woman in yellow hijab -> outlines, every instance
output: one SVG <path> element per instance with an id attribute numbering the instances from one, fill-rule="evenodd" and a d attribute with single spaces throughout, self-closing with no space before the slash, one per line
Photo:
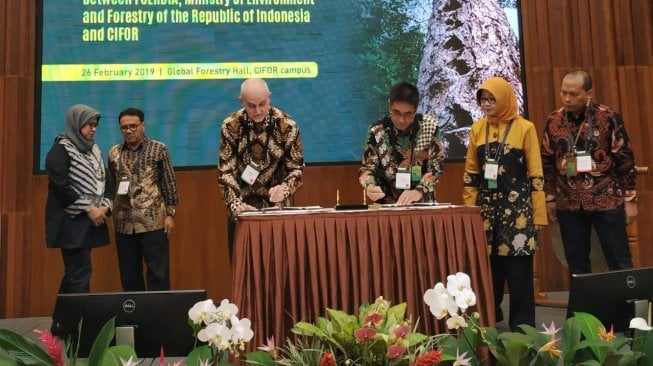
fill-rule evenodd
<path id="1" fill-rule="evenodd" d="M 534 325 L 535 309 L 533 285 L 533 257 L 537 244 L 537 233 L 539 226 L 547 224 L 542 167 L 537 133 L 533 124 L 518 114 L 517 100 L 510 84 L 502 78 L 493 77 L 482 84 L 475 96 L 485 115 L 472 125 L 470 134 L 465 166 L 463 199 L 465 204 L 480 206 L 484 224 L 493 277 L 496 316 L 498 322 L 504 318 L 500 308 L 506 280 L 510 293 L 509 316 L 509 327 L 515 332 L 520 324 Z"/>

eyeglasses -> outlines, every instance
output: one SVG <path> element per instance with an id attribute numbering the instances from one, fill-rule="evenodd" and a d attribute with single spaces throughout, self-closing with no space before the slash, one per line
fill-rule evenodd
<path id="1" fill-rule="evenodd" d="M 403 112 L 403 113 L 400 111 L 395 109 L 391 109 L 393 110 L 390 110 L 391 115 L 396 118 L 402 118 L 405 120 L 412 120 L 414 117 L 416 113 L 414 112 Z"/>
<path id="2" fill-rule="evenodd" d="M 479 105 L 481 105 L 485 103 L 492 105 L 496 103 L 496 99 L 492 98 L 481 97 L 480 99 L 479 97 Z"/>
<path id="3" fill-rule="evenodd" d="M 122 125 L 121 124 L 120 129 L 122 132 L 133 131 L 137 129 L 137 128 L 143 124 L 143 122 L 140 122 L 136 124 Z"/>
<path id="4" fill-rule="evenodd" d="M 96 130 L 99 126 L 99 122 L 90 122 L 85 125 L 89 127 L 89 128 L 93 129 L 95 128 Z"/>

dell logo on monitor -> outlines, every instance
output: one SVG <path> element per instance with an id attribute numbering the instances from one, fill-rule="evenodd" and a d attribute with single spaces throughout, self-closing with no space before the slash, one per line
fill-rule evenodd
<path id="1" fill-rule="evenodd" d="M 127 313 L 131 313 L 135 310 L 136 306 L 135 301 L 131 299 L 128 299 L 124 301 L 122 305 L 123 311 Z"/>
<path id="2" fill-rule="evenodd" d="M 626 277 L 626 283 L 627 287 L 632 289 L 633 288 L 637 285 L 636 280 L 634 276 L 629 275 L 629 276 Z"/>

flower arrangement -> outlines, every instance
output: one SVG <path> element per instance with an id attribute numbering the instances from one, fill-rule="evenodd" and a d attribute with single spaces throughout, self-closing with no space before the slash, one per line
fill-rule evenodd
<path id="1" fill-rule="evenodd" d="M 208 299 L 195 304 L 188 312 L 190 323 L 193 328 L 194 334 L 200 342 L 206 342 L 206 345 L 196 346 L 186 360 L 186 365 L 211 365 L 215 366 L 228 364 L 227 354 L 231 354 L 237 357 L 245 350 L 245 343 L 249 342 L 253 336 L 250 320 L 246 318 L 240 319 L 236 316 L 238 312 L 238 307 L 225 298 L 217 308 L 212 300 Z"/>
<path id="2" fill-rule="evenodd" d="M 467 313 L 477 302 L 468 276 L 462 272 L 447 276 L 447 284 L 439 283 L 424 293 L 424 300 L 435 318 L 444 319 L 448 331 L 442 334 L 426 335 L 417 332 L 411 319 L 406 314 L 406 303 L 394 305 L 380 296 L 371 304 L 362 304 L 356 315 L 333 309 L 327 309 L 327 317 L 320 317 L 314 323 L 298 322 L 291 330 L 296 336 L 278 347 L 272 337 L 256 352 L 244 353 L 247 344 L 253 337 L 250 320 L 237 318 L 238 307 L 225 299 L 217 306 L 210 299 L 196 303 L 187 313 L 197 341 L 194 349 L 183 361 L 175 362 L 173 366 L 206 366 L 231 365 L 230 359 L 263 366 L 405 366 L 428 366 L 443 365 L 464 366 L 492 364 L 509 366 L 598 365 L 640 366 L 653 365 L 653 334 L 647 320 L 634 318 L 629 325 L 640 332 L 632 339 L 607 330 L 599 320 L 590 314 L 578 313 L 566 320 L 562 328 L 557 328 L 555 324 L 543 325 L 540 331 L 528 325 L 520 325 L 520 332 L 499 332 L 496 328 L 480 326 L 478 312 Z M 32 365 L 55 366 L 137 366 L 140 362 L 131 346 L 109 346 L 116 332 L 113 318 L 100 331 L 91 349 L 89 359 L 78 359 L 72 349 L 47 331 L 37 331 L 40 344 L 6 329 L 0 329 L 0 348 L 8 355 L 0 356 L 0 366 Z M 160 365 L 165 365 L 162 351 Z"/>
<path id="3" fill-rule="evenodd" d="M 76 350 L 71 349 L 70 345 L 64 345 L 63 341 L 55 337 L 48 331 L 35 330 L 39 336 L 40 345 L 28 338 L 6 329 L 0 329 L 0 349 L 6 352 L 7 356 L 0 355 L 0 366 L 28 365 L 59 366 L 114 365 L 135 366 L 137 358 L 133 348 L 125 345 L 109 346 L 115 334 L 115 319 L 110 319 L 100 330 L 92 346 L 87 359 L 78 359 Z"/>

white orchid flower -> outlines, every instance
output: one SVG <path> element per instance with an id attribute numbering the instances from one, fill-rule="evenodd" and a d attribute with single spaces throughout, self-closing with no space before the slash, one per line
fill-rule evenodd
<path id="1" fill-rule="evenodd" d="M 454 275 L 447 276 L 447 290 L 452 296 L 456 297 L 465 289 L 471 289 L 471 281 L 470 277 L 466 274 L 462 272 L 458 272 Z"/>
<path id="2" fill-rule="evenodd" d="M 239 319 L 233 315 L 231 319 L 231 338 L 232 342 L 236 343 L 240 343 L 241 341 L 248 342 L 252 339 L 254 334 L 251 328 L 251 321 L 247 318 Z"/>
<path id="3" fill-rule="evenodd" d="M 207 325 L 211 323 L 215 320 L 215 316 L 217 309 L 211 299 L 206 300 L 198 302 L 188 311 L 188 316 L 195 324 L 199 324 L 203 322 Z"/>
<path id="4" fill-rule="evenodd" d="M 476 305 L 476 296 L 474 292 L 469 288 L 463 288 L 455 299 L 456 304 L 460 308 L 461 312 L 465 312 L 467 308 Z"/>
<path id="5" fill-rule="evenodd" d="M 220 350 L 223 350 L 229 347 L 229 342 L 231 338 L 231 332 L 229 328 L 222 323 L 210 323 L 207 327 L 203 329 L 198 332 L 197 337 L 201 342 L 206 342 L 210 345 L 214 346 Z"/>
<path id="6" fill-rule="evenodd" d="M 217 309 L 217 313 L 216 320 L 219 322 L 223 322 L 230 319 L 230 318 L 238 313 L 238 308 L 234 303 L 230 303 L 228 299 L 223 299 Z"/>
<path id="7" fill-rule="evenodd" d="M 464 317 L 460 315 L 456 314 L 451 314 L 451 317 L 448 319 L 446 321 L 447 328 L 451 330 L 453 329 L 466 328 L 468 325 Z"/>
<path id="8" fill-rule="evenodd" d="M 438 283 L 434 288 L 426 291 L 424 295 L 424 302 L 428 305 L 431 312 L 437 319 L 441 319 L 450 314 L 454 314 L 458 312 L 458 307 L 452 297 L 447 292 L 442 283 Z"/>
<path id="9" fill-rule="evenodd" d="M 637 329 L 639 330 L 646 331 L 650 331 L 653 327 L 649 326 L 646 320 L 640 317 L 636 317 L 630 320 L 629 328 Z"/>

